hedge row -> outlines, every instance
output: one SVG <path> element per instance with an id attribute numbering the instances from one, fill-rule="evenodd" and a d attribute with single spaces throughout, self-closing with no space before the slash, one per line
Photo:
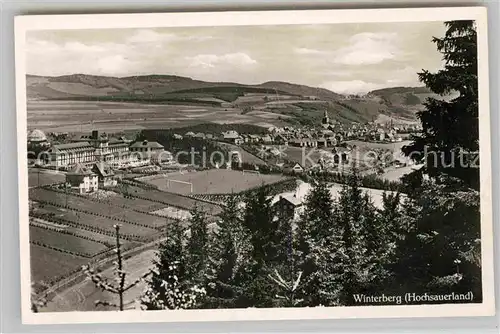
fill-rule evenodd
<path id="1" fill-rule="evenodd" d="M 262 186 L 258 186 L 244 191 L 239 193 L 233 194 L 195 194 L 190 196 L 196 199 L 206 201 L 215 202 L 219 205 L 225 205 L 229 197 L 234 196 L 238 198 L 242 198 L 249 194 L 254 193 L 262 187 L 265 187 L 267 192 L 271 196 L 277 195 L 281 193 L 295 190 L 297 186 L 297 182 L 295 178 L 290 178 Z"/>
<path id="2" fill-rule="evenodd" d="M 31 225 L 47 230 L 57 232 L 63 234 L 74 236 L 79 238 L 95 242 L 103 245 L 109 248 L 113 246 L 113 244 L 98 240 L 89 236 L 84 235 L 71 231 L 65 230 L 60 228 L 50 227 L 46 225 L 39 223 L 35 222 L 31 222 Z"/>
<path id="3" fill-rule="evenodd" d="M 42 242 L 36 241 L 30 241 L 30 243 L 35 245 L 40 246 L 51 249 L 57 251 L 75 256 L 87 258 L 89 258 L 93 257 L 93 254 L 76 252 L 71 251 L 64 249 L 51 246 Z"/>
<path id="4" fill-rule="evenodd" d="M 141 181 L 136 179 L 124 178 L 126 179 L 122 179 L 121 182 L 126 184 L 133 185 L 146 190 L 158 190 L 158 187 L 150 184 L 146 182 Z"/>
<path id="5" fill-rule="evenodd" d="M 360 175 L 361 186 L 366 188 L 377 189 L 385 191 L 389 191 L 400 192 L 403 190 L 403 186 L 401 182 L 395 181 L 391 181 L 381 178 L 374 174 L 370 174 L 368 175 Z M 348 174 L 342 173 L 336 173 L 316 172 L 310 176 L 316 177 L 320 177 L 324 178 L 327 182 L 333 182 L 343 184 L 347 183 Z M 308 177 L 308 176 L 304 175 L 303 177 L 306 182 Z"/>

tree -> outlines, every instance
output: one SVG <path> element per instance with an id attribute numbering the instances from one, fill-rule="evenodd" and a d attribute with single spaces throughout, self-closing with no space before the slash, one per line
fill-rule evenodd
<path id="1" fill-rule="evenodd" d="M 250 247 L 247 234 L 246 234 L 242 224 L 241 211 L 238 206 L 239 202 L 236 196 L 229 196 L 227 202 L 219 216 L 216 228 L 210 241 L 209 272 L 209 277 L 207 305 L 214 308 L 221 307 L 226 308 L 247 306 L 242 303 L 244 289 L 241 280 L 250 265 Z"/>
<path id="2" fill-rule="evenodd" d="M 116 224 L 114 227 L 116 231 L 116 245 L 117 261 L 113 262 L 114 266 L 114 275 L 116 276 L 115 280 L 117 284 L 110 283 L 107 278 L 103 277 L 101 273 L 97 272 L 88 265 L 82 267 L 83 270 L 95 285 L 102 290 L 117 295 L 119 300 L 118 304 L 113 302 L 97 300 L 95 303 L 97 305 L 117 307 L 122 312 L 125 308 L 124 296 L 126 292 L 136 286 L 148 276 L 152 273 L 149 271 L 145 273 L 137 279 L 130 283 L 126 281 L 127 273 L 123 267 L 123 259 L 121 251 L 120 234 L 119 235 L 120 225 Z"/>
<path id="3" fill-rule="evenodd" d="M 207 215 L 196 205 L 191 211 L 191 217 L 188 222 L 190 233 L 187 244 L 188 263 L 187 270 L 192 282 L 195 284 L 205 286 L 208 263 L 208 219 Z"/>
<path id="4" fill-rule="evenodd" d="M 302 282 L 300 290 L 304 297 L 303 305 L 312 306 L 325 305 L 328 299 L 324 292 L 325 281 L 331 278 L 328 265 L 332 249 L 336 245 L 332 237 L 334 222 L 333 216 L 334 206 L 326 181 L 321 177 L 316 180 L 312 189 L 306 198 L 304 205 L 305 207 L 303 214 L 298 223 L 297 229 L 296 254 L 298 267 L 302 272 Z M 328 294 L 333 291 L 328 287 Z"/>
<path id="5" fill-rule="evenodd" d="M 475 25 L 474 21 L 454 21 L 445 23 L 447 30 L 443 38 L 433 38 L 438 50 L 443 54 L 444 68 L 436 73 L 425 71 L 419 74 L 420 80 L 435 93 L 442 95 L 450 93 L 458 93 L 457 97 L 449 101 L 434 99 L 428 99 L 423 110 L 418 115 L 422 123 L 422 132 L 413 138 L 414 142 L 405 148 L 404 152 L 418 162 L 425 162 L 425 166 L 416 177 L 409 177 L 404 180 L 409 197 L 404 203 L 402 221 L 405 225 L 405 231 L 397 245 L 398 258 L 394 269 L 401 291 L 429 292 L 438 293 L 473 291 L 476 300 L 481 300 L 480 241 L 479 188 L 479 164 L 475 160 L 479 146 L 477 59 L 477 47 Z M 428 175 L 431 179 L 427 182 L 423 175 Z M 411 282 L 404 278 L 413 277 Z"/>
<path id="6" fill-rule="evenodd" d="M 161 243 L 156 257 L 153 261 L 155 268 L 149 281 L 146 291 L 141 297 L 142 308 L 146 310 L 185 309 L 197 307 L 206 293 L 205 288 L 191 284 L 191 278 L 188 274 L 188 260 L 186 250 L 186 230 L 179 220 L 167 226 L 167 239 Z"/>
<path id="7" fill-rule="evenodd" d="M 274 218 L 274 212 L 269 194 L 269 189 L 263 186 L 258 188 L 256 192 L 249 193 L 245 199 L 245 209 L 243 223 L 250 235 L 250 239 L 252 246 L 252 256 L 261 268 L 264 264 L 269 264 L 277 260 L 279 244 L 277 222 Z"/>
<path id="8" fill-rule="evenodd" d="M 417 114 L 422 124 L 422 129 L 421 133 L 413 137 L 413 142 L 403 149 L 404 153 L 410 156 L 416 161 L 425 163 L 425 172 L 437 179 L 447 176 L 455 177 L 474 189 L 479 189 L 479 166 L 475 159 L 479 149 L 478 96 L 477 55 L 477 37 L 474 21 L 451 21 L 445 23 L 447 30 L 443 38 L 433 38 L 433 42 L 437 45 L 438 51 L 442 53 L 445 67 L 434 74 L 426 70 L 418 74 L 420 80 L 433 92 L 440 95 L 452 93 L 460 94 L 449 102 L 442 99 L 429 98 L 424 104 L 426 108 Z"/>
<path id="9" fill-rule="evenodd" d="M 481 288 L 480 251 L 479 193 L 474 191 L 463 191 L 455 185 L 438 185 L 430 183 L 424 183 L 421 195 L 415 198 L 408 199 L 404 206 L 402 220 L 407 222 L 406 233 L 397 244 L 397 252 L 399 256 L 394 271 L 402 291 L 427 292 L 437 294 L 474 292 L 475 301 L 480 301 L 482 297 Z M 407 277 L 413 277 L 410 282 Z"/>
<path id="10" fill-rule="evenodd" d="M 334 244 L 330 270 L 334 273 L 328 283 L 338 291 L 337 302 L 341 305 L 354 305 L 353 295 L 364 292 L 368 285 L 374 278 L 374 268 L 375 264 L 370 257 L 373 248 L 377 247 L 377 241 L 373 239 L 375 232 L 370 232 L 373 222 L 373 210 L 367 197 L 363 195 L 360 185 L 360 178 L 357 170 L 347 176 L 347 182 L 340 192 L 335 212 L 336 222 L 336 233 L 332 234 L 330 243 Z"/>
<path id="11" fill-rule="evenodd" d="M 272 307 L 274 304 L 274 298 L 273 285 L 269 282 L 268 275 L 274 266 L 278 261 L 279 246 L 280 242 L 277 232 L 277 222 L 274 218 L 274 212 L 270 197 L 268 188 L 262 186 L 255 191 L 248 194 L 245 199 L 245 208 L 243 220 L 243 224 L 249 236 L 249 240 L 251 245 L 251 256 L 252 260 L 249 271 L 245 278 L 247 280 L 245 290 L 245 294 L 249 305 L 256 307 Z"/>
<path id="12" fill-rule="evenodd" d="M 400 220 L 399 211 L 399 193 L 388 193 L 384 192 L 382 198 L 383 204 L 383 208 L 379 210 L 376 209 L 369 195 L 365 193 L 363 200 L 364 219 L 361 232 L 365 238 L 366 256 L 365 260 L 367 264 L 366 267 L 370 269 L 370 278 L 367 282 L 365 289 L 372 293 L 379 293 L 388 285 L 388 281 L 390 274 L 388 267 L 394 259 L 393 257 L 397 232 L 402 231 L 399 227 Z"/>

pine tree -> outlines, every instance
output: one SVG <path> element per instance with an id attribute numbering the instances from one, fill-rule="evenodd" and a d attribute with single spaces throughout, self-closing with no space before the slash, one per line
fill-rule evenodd
<path id="1" fill-rule="evenodd" d="M 399 257 L 394 270 L 402 291 L 428 292 L 437 294 L 454 292 L 459 293 L 466 293 L 473 290 L 476 301 L 480 301 L 482 297 L 481 290 L 480 249 L 480 236 L 479 193 L 472 191 L 464 191 L 448 185 L 438 185 L 430 183 L 424 185 L 422 193 L 416 198 L 410 199 L 405 203 L 403 211 L 403 221 L 408 222 L 407 230 L 404 236 L 397 244 L 397 253 Z"/>
<path id="2" fill-rule="evenodd" d="M 419 162 L 425 162 L 425 168 L 418 172 L 430 176 L 430 182 L 422 181 L 417 190 L 406 187 L 409 191 L 409 198 L 404 204 L 403 221 L 407 226 L 406 232 L 398 244 L 397 253 L 399 257 L 394 270 L 402 291 L 408 290 L 440 293 L 445 292 L 473 291 L 477 300 L 481 300 L 480 267 L 480 247 L 479 180 L 479 163 L 475 161 L 479 147 L 477 55 L 477 38 L 474 21 L 453 21 L 445 23 L 447 30 L 443 38 L 433 38 L 438 50 L 443 54 L 444 68 L 436 73 L 425 71 L 419 74 L 420 80 L 436 94 L 458 93 L 459 96 L 449 101 L 434 99 L 427 100 L 425 109 L 418 114 L 423 128 L 422 132 L 413 138 L 414 142 L 403 151 Z M 411 281 L 405 280 L 404 277 L 414 277 Z"/>
<path id="3" fill-rule="evenodd" d="M 296 252 L 298 268 L 302 271 L 302 285 L 300 290 L 304 297 L 303 305 L 308 306 L 315 306 L 327 304 L 329 299 L 328 295 L 333 293 L 333 286 L 326 287 L 326 281 L 331 281 L 331 274 L 329 265 L 332 252 L 332 248 L 336 246 L 335 240 L 332 236 L 334 226 L 333 213 L 333 202 L 326 181 L 320 177 L 315 183 L 304 204 L 305 208 L 302 216 L 298 223 L 297 230 Z"/>
<path id="4" fill-rule="evenodd" d="M 276 222 L 274 218 L 274 211 L 269 196 L 269 192 L 266 187 L 259 187 L 256 191 L 249 194 L 245 200 L 244 225 L 250 233 L 250 238 L 253 250 L 253 257 L 259 267 L 276 261 L 278 254 L 278 245 L 280 241 L 278 238 Z"/>
<path id="5" fill-rule="evenodd" d="M 187 250 L 188 263 L 187 270 L 193 284 L 201 286 L 205 286 L 208 266 L 208 240 L 209 236 L 208 231 L 208 216 L 196 205 L 191 211 L 191 216 L 188 223 L 189 227 L 189 235 L 186 252 Z"/>
<path id="6" fill-rule="evenodd" d="M 141 297 L 142 308 L 148 310 L 179 309 L 183 309 L 194 308 L 200 305 L 200 301 L 206 293 L 204 288 L 192 284 L 188 271 L 188 261 L 186 249 L 186 230 L 179 220 L 167 226 L 167 239 L 161 243 L 156 258 L 152 261 L 155 267 L 152 277 L 149 279 L 147 289 Z"/>
<path id="7" fill-rule="evenodd" d="M 367 240 L 367 235 L 374 235 L 371 233 L 367 233 L 366 227 L 373 223 L 370 219 L 372 214 L 367 208 L 367 198 L 364 196 L 360 187 L 360 178 L 358 173 L 355 169 L 351 174 L 347 176 L 347 181 L 340 192 L 335 214 L 336 218 L 336 226 L 337 232 L 332 234 L 333 242 L 335 245 L 333 259 L 331 264 L 334 274 L 329 284 L 337 287 L 338 293 L 338 303 L 341 305 L 354 305 L 353 294 L 364 293 L 368 284 L 373 278 L 374 263 L 370 261 L 370 252 L 368 247 L 374 247 L 376 240 Z"/>
<path id="8" fill-rule="evenodd" d="M 474 21 L 451 21 L 445 23 L 447 30 L 444 37 L 440 38 L 433 37 L 433 41 L 437 46 L 438 51 L 442 53 L 445 64 L 444 68 L 435 73 L 425 70 L 419 74 L 419 79 L 436 94 L 442 95 L 459 92 L 459 96 L 449 101 L 439 99 L 429 98 L 425 103 L 425 109 L 417 114 L 422 124 L 422 132 L 413 138 L 414 142 L 410 145 L 404 148 L 404 152 L 418 162 L 425 162 L 425 170 L 429 175 L 438 179 L 444 176 L 450 176 L 458 178 L 467 185 L 475 189 L 479 189 L 479 169 L 475 162 L 475 158 L 479 149 L 478 98 L 477 53 L 477 37 Z"/>
<path id="9" fill-rule="evenodd" d="M 246 234 L 242 224 L 241 213 L 238 204 L 238 200 L 236 196 L 230 196 L 219 217 L 216 228 L 210 241 L 209 274 L 209 286 L 207 302 L 207 307 L 218 308 L 245 307 L 243 292 L 244 288 L 241 281 L 250 263 L 250 247 L 247 234 Z"/>
<path id="10" fill-rule="evenodd" d="M 399 195 L 383 193 L 383 209 L 378 211 L 378 213 L 369 195 L 365 194 L 363 198 L 363 204 L 364 216 L 362 228 L 362 233 L 365 239 L 366 255 L 365 260 L 367 264 L 365 265 L 369 270 L 369 277 L 364 288 L 371 293 L 379 293 L 387 286 L 390 273 L 387 266 L 393 261 L 392 255 L 395 247 L 395 239 L 393 230 L 396 228 L 398 222 L 397 209 L 399 202 Z"/>
<path id="11" fill-rule="evenodd" d="M 251 256 L 252 260 L 250 271 L 245 277 L 248 281 L 246 284 L 245 294 L 249 305 L 256 307 L 273 307 L 275 293 L 273 286 L 269 281 L 268 276 L 278 259 L 279 245 L 277 222 L 274 218 L 274 212 L 267 187 L 260 187 L 256 191 L 249 194 L 245 200 L 245 209 L 243 223 L 248 234 L 251 246 Z"/>

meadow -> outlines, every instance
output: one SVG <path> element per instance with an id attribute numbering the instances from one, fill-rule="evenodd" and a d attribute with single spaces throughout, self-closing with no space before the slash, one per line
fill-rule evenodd
<path id="1" fill-rule="evenodd" d="M 68 234 L 60 233 L 56 231 L 44 228 L 34 226 L 30 226 L 30 241 L 38 244 L 42 244 L 56 249 L 65 250 L 80 256 L 91 257 L 99 253 L 104 251 L 109 248 L 105 244 L 91 240 Z"/>
<path id="2" fill-rule="evenodd" d="M 28 183 L 29 187 L 33 187 L 49 185 L 57 183 L 65 182 L 65 174 L 61 172 L 50 170 L 34 168 L 29 168 L 28 173 Z"/>
<path id="3" fill-rule="evenodd" d="M 83 265 L 89 262 L 88 258 L 73 255 L 54 250 L 52 249 L 31 244 L 30 249 L 31 274 L 33 283 L 35 283 L 35 290 L 39 290 L 49 283 L 55 278 L 66 275 Z"/>

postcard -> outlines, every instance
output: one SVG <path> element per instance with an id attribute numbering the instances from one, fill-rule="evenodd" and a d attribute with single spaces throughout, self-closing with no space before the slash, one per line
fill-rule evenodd
<path id="1" fill-rule="evenodd" d="M 22 307 L 24 324 L 148 322 L 175 322 L 365 318 L 486 316 L 494 314 L 492 204 L 486 8 L 479 7 L 270 11 L 16 16 L 15 24 Z"/>

